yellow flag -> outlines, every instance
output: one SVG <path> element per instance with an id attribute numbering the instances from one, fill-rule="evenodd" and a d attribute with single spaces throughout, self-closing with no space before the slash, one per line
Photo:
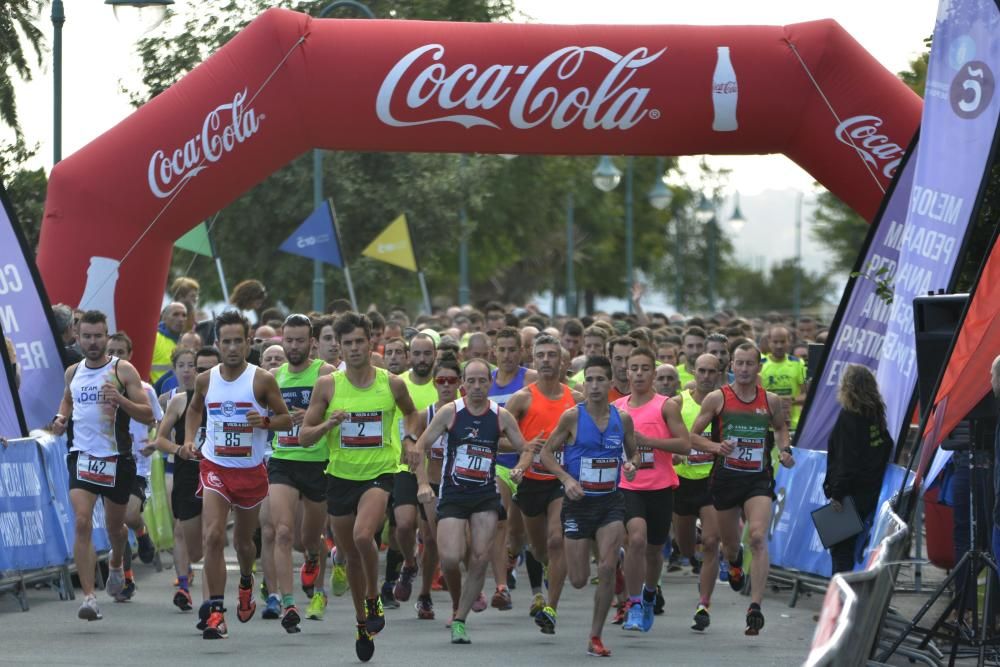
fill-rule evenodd
<path id="1" fill-rule="evenodd" d="M 401 214 L 381 233 L 366 247 L 362 254 L 377 260 L 395 265 L 414 272 L 418 270 L 413 250 L 405 214 Z"/>

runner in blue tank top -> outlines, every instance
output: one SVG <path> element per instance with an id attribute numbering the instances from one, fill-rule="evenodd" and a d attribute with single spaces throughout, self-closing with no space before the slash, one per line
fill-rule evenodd
<path id="1" fill-rule="evenodd" d="M 507 520 L 499 523 L 492 553 L 491 562 L 496 588 L 490 605 L 500 610 L 511 610 L 513 605 L 509 588 L 513 588 L 516 583 L 515 573 L 517 562 L 517 555 L 521 553 L 525 543 L 524 523 L 519 509 L 512 499 L 518 488 L 511 480 L 509 470 L 517 465 L 518 455 L 511 453 L 500 453 L 497 458 L 497 474 L 501 484 L 498 485 Z M 492 383 L 488 396 L 502 408 L 516 392 L 537 381 L 538 371 L 521 366 L 522 348 L 519 330 L 513 327 L 503 327 L 494 338 L 494 351 L 497 367 L 492 376 Z M 539 581 L 541 569 L 539 564 Z"/>
<path id="2" fill-rule="evenodd" d="M 447 580 L 455 611 L 451 627 L 452 643 L 463 644 L 470 643 L 465 627 L 465 622 L 474 600 L 480 595 L 502 507 L 496 484 L 496 456 L 499 450 L 501 436 L 505 436 L 515 451 L 522 451 L 526 445 L 515 420 L 507 411 L 488 399 L 487 393 L 491 382 L 489 365 L 479 358 L 468 363 L 463 371 L 464 398 L 440 408 L 409 453 L 411 460 L 420 463 L 429 446 L 442 435 L 448 435 L 441 480 L 437 540 L 442 570 Z M 434 496 L 424 465 L 414 465 L 418 480 L 418 500 L 423 503 L 430 502 Z M 466 581 L 462 584 L 460 567 L 466 547 L 466 529 L 471 535 L 471 556 L 468 563 Z"/>
<path id="3" fill-rule="evenodd" d="M 611 362 L 605 357 L 588 357 L 584 369 L 584 390 L 587 401 L 565 411 L 541 452 L 541 460 L 548 470 L 557 476 L 566 491 L 561 513 L 569 579 L 574 588 L 584 588 L 590 579 L 590 555 L 596 539 L 599 563 L 588 655 L 602 657 L 610 656 L 611 652 L 602 643 L 601 634 L 613 596 L 616 565 L 625 534 L 625 500 L 618 488 L 620 473 L 629 481 L 633 479 L 641 457 L 636 448 L 633 422 L 630 416 L 609 405 L 608 396 L 612 378 Z M 555 454 L 563 450 L 563 465 L 558 462 Z"/>

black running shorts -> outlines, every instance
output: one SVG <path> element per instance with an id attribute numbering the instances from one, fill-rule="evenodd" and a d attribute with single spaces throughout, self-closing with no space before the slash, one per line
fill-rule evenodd
<path id="1" fill-rule="evenodd" d="M 544 514 L 551 503 L 563 497 L 563 489 L 561 484 L 558 480 L 544 481 L 524 478 L 518 486 L 514 499 L 524 516 L 531 518 Z"/>
<path id="2" fill-rule="evenodd" d="M 327 480 L 326 497 L 328 514 L 335 517 L 356 514 L 361 497 L 371 489 L 379 489 L 387 493 L 392 491 L 394 474 L 387 473 L 370 480 L 351 480 L 328 475 Z"/>
<path id="3" fill-rule="evenodd" d="M 744 503 L 751 498 L 759 496 L 764 496 L 774 500 L 775 496 L 774 492 L 775 482 L 770 470 L 763 473 L 747 474 L 745 479 L 740 477 L 726 476 L 721 478 L 711 477 L 710 490 L 714 506 L 719 511 L 743 507 Z"/>
<path id="4" fill-rule="evenodd" d="M 113 486 L 106 486 L 79 479 L 77 468 L 80 451 L 71 451 L 67 458 L 67 465 L 69 476 L 69 490 L 81 489 L 93 494 L 104 497 L 107 501 L 122 505 L 127 504 L 135 483 L 136 471 L 135 459 L 128 455 L 117 455 L 116 468 Z"/>
<path id="5" fill-rule="evenodd" d="M 698 516 L 702 508 L 706 506 L 712 506 L 713 502 L 709 489 L 709 478 L 695 479 L 690 479 L 679 477 L 680 485 L 675 491 L 673 513 L 679 516 Z"/>
<path id="6" fill-rule="evenodd" d="M 325 472 L 327 461 L 300 461 L 288 459 L 280 459 L 272 456 L 267 464 L 268 480 L 270 485 L 278 484 L 293 487 L 305 498 L 314 503 L 324 502 L 327 497 L 326 493 L 327 479 Z"/>
<path id="7" fill-rule="evenodd" d="M 626 527 L 632 519 L 640 518 L 646 521 L 647 544 L 657 546 L 664 545 L 669 537 L 669 533 L 672 520 L 674 488 L 639 491 L 625 489 L 621 489 L 625 499 L 625 513 Z"/>
<path id="8" fill-rule="evenodd" d="M 564 499 L 561 514 L 563 532 L 566 539 L 595 539 L 598 531 L 601 527 L 615 522 L 624 522 L 625 512 L 625 498 L 619 489 L 612 493 L 598 496 L 586 496 L 579 500 Z"/>

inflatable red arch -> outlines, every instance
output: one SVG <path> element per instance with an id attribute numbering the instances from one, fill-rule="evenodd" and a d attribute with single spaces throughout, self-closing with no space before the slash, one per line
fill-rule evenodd
<path id="1" fill-rule="evenodd" d="M 196 69 L 109 131 L 57 165 L 51 175 L 37 260 L 52 300 L 109 310 L 118 327 L 133 334 L 137 367 L 147 369 L 174 240 L 289 161 L 313 147 L 337 150 L 656 155 L 784 153 L 870 220 L 920 119 L 921 101 L 831 19 L 779 27 L 739 26 L 576 26 L 316 19 L 300 13 L 272 8 Z"/>

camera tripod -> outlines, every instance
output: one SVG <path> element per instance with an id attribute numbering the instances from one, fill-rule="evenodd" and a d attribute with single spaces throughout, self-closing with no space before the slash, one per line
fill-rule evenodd
<path id="1" fill-rule="evenodd" d="M 961 649 L 962 657 L 977 656 L 977 665 L 984 666 L 988 652 L 993 661 L 1000 657 L 1000 636 L 995 627 L 994 590 L 1000 583 L 1000 570 L 988 544 L 983 544 L 984 536 L 980 535 L 977 518 L 978 468 L 977 461 L 988 461 L 992 456 L 992 438 L 989 439 L 989 450 L 984 446 L 977 449 L 975 436 L 966 443 L 942 444 L 942 449 L 967 452 L 969 471 L 969 517 L 970 547 L 909 623 L 904 628 L 890 648 L 881 654 L 877 660 L 884 662 L 900 647 L 905 639 L 912 634 L 923 637 L 917 648 L 923 651 L 932 639 L 942 640 L 943 644 L 951 643 L 949 667 L 953 667 Z M 953 582 L 963 584 L 952 600 L 929 629 L 918 626 L 920 622 Z M 977 586 L 981 574 L 985 576 L 985 592 L 982 613 L 980 616 Z M 958 609 L 957 620 L 951 621 L 948 616 Z M 967 611 L 971 611 L 971 619 L 967 619 Z"/>

